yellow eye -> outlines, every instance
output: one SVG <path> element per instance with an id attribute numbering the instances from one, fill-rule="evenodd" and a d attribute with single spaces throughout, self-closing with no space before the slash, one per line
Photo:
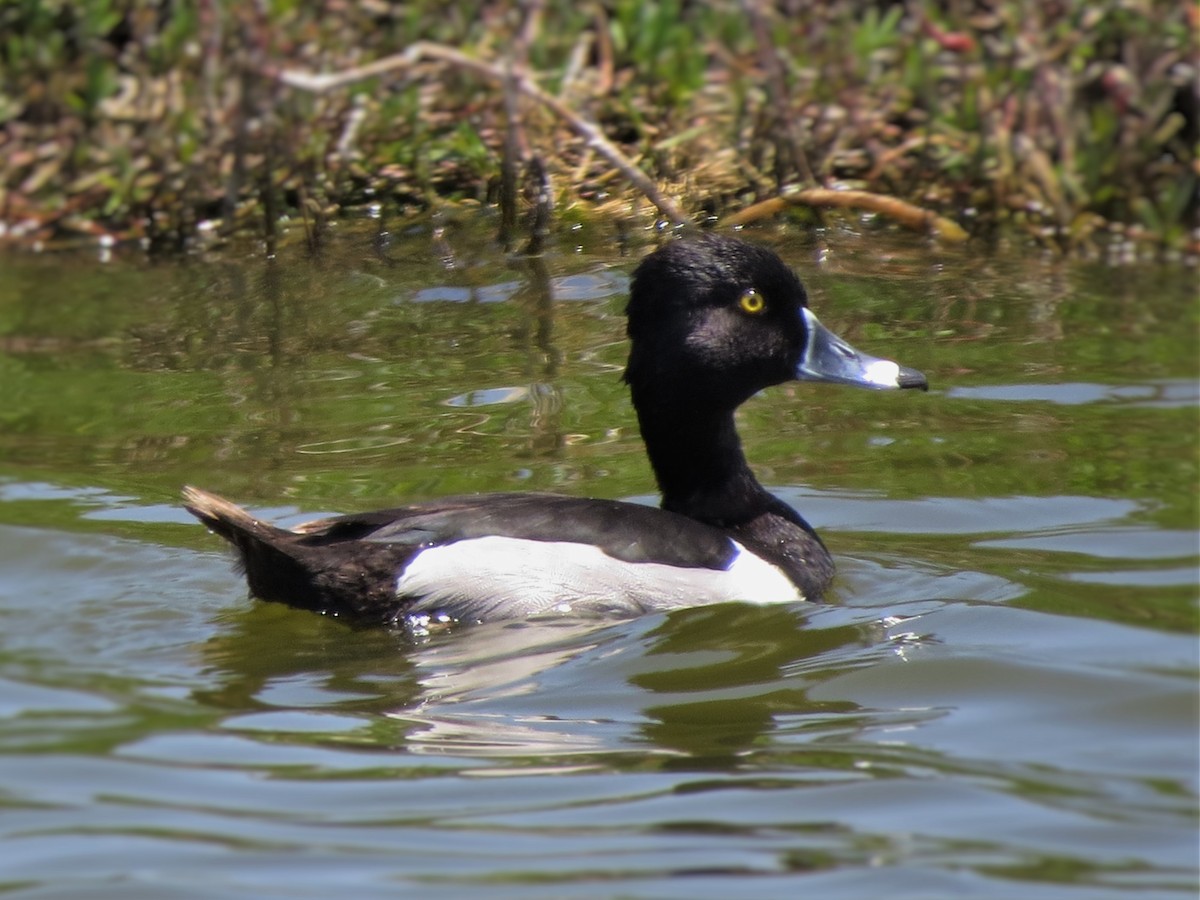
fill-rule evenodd
<path id="1" fill-rule="evenodd" d="M 746 289 L 740 296 L 738 302 L 739 308 L 744 312 L 753 315 L 761 314 L 765 308 L 765 300 L 755 289 Z"/>

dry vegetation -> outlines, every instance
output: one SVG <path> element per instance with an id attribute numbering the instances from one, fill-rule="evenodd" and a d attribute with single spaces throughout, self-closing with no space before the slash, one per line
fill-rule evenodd
<path id="1" fill-rule="evenodd" d="M 186 249 L 199 235 L 252 229 L 272 240 L 280 216 L 300 218 L 312 239 L 341 207 L 372 202 L 407 213 L 458 203 L 495 204 L 508 228 L 530 206 L 563 217 L 606 216 L 674 222 L 824 215 L 812 209 L 846 205 L 950 238 L 1020 233 L 1059 249 L 1085 251 L 1115 234 L 1176 250 L 1197 250 L 1198 7 L 1173 0 L 1066 0 L 1035 4 L 1002 0 L 775 2 L 537 2 L 410 3 L 278 0 L 237 4 L 221 0 L 13 0 L 0 6 L 0 239 L 26 246 L 74 234 L 141 240 L 154 249 Z"/>

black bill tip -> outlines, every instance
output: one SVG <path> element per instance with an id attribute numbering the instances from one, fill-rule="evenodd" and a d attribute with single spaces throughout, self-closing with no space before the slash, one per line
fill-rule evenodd
<path id="1" fill-rule="evenodd" d="M 925 375 L 917 370 L 901 366 L 896 378 L 897 387 L 900 389 L 915 389 L 923 391 L 927 391 L 929 386 L 928 381 Z"/>

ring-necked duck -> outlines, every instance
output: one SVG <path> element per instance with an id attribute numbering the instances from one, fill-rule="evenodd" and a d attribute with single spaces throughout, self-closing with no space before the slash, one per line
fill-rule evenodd
<path id="1" fill-rule="evenodd" d="M 732 600 L 767 603 L 817 599 L 833 576 L 834 564 L 822 541 L 799 514 L 760 486 L 746 463 L 734 425 L 734 410 L 757 391 L 788 380 L 823 381 L 883 389 L 928 387 L 922 373 L 860 353 L 823 327 L 807 307 L 805 291 L 797 277 L 773 252 L 729 237 L 707 236 L 669 243 L 646 258 L 634 272 L 627 312 L 631 349 L 625 373 L 647 452 L 662 493 L 661 509 L 624 502 L 543 494 L 502 493 L 453 498 L 315 521 L 287 531 L 261 522 L 225 499 L 189 486 L 183 491 L 188 510 L 237 549 L 253 596 L 330 614 L 385 621 L 436 615 L 472 621 L 542 614 L 631 614 Z"/>

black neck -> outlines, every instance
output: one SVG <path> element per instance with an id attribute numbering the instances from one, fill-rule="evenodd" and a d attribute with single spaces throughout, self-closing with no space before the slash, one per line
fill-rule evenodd
<path id="1" fill-rule="evenodd" d="M 702 413 L 692 409 L 684 415 L 673 415 L 671 410 L 651 405 L 649 409 L 639 403 L 639 421 L 646 450 L 662 494 L 662 507 L 698 520 L 728 527 L 738 525 L 761 513 L 773 500 L 753 476 L 742 451 L 732 412 Z"/>
<path id="2" fill-rule="evenodd" d="M 733 412 L 703 412 L 694 408 L 680 412 L 669 404 L 659 405 L 635 394 L 640 425 L 647 452 L 662 494 L 662 508 L 727 530 L 760 555 L 781 566 L 809 599 L 818 598 L 834 573 L 833 561 L 818 535 L 797 512 L 766 491 L 755 478 L 746 461 L 734 423 Z"/>

